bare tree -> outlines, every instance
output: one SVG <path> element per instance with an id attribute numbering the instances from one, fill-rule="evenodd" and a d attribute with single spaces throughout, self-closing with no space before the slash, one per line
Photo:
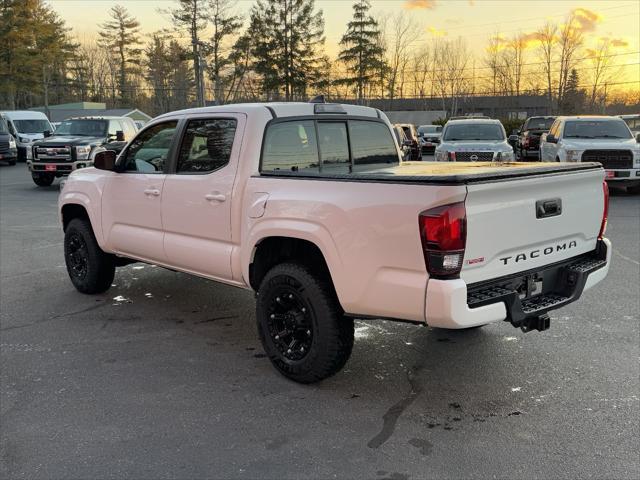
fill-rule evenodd
<path id="1" fill-rule="evenodd" d="M 576 55 L 583 43 L 584 37 L 578 21 L 572 12 L 567 18 L 564 24 L 560 27 L 558 36 L 559 54 L 559 74 L 557 94 L 557 100 L 559 105 L 563 103 L 565 92 L 571 71 L 576 68 L 578 62 L 576 58 Z"/>
<path id="2" fill-rule="evenodd" d="M 234 14 L 231 10 L 235 2 L 231 0 L 209 0 L 211 16 L 211 23 L 213 30 L 210 47 L 211 51 L 211 56 L 210 75 L 214 85 L 214 94 L 215 100 L 219 103 L 223 103 L 225 96 L 223 90 L 223 85 L 222 70 L 230 64 L 228 42 L 229 38 L 235 35 L 242 25 L 242 17 Z"/>
<path id="3" fill-rule="evenodd" d="M 604 98 L 602 90 L 616 75 L 620 71 L 612 63 L 613 58 L 611 41 L 606 38 L 602 38 L 598 43 L 594 49 L 587 49 L 586 52 L 589 58 L 590 70 L 590 90 L 589 105 L 591 109 L 595 109 L 599 94 Z"/>
<path id="4" fill-rule="evenodd" d="M 388 84 L 389 98 L 393 99 L 398 92 L 401 96 L 404 85 L 406 72 L 410 57 L 410 45 L 417 40 L 420 34 L 419 28 L 413 19 L 404 10 L 391 17 L 391 47 L 389 50 L 389 73 Z"/>
<path id="5" fill-rule="evenodd" d="M 546 78 L 546 87 L 548 99 L 548 105 L 549 113 L 554 112 L 553 103 L 553 86 L 552 77 L 556 46 L 558 41 L 558 28 L 556 24 L 547 21 L 542 27 L 537 30 L 539 55 L 542 65 L 544 74 Z"/>

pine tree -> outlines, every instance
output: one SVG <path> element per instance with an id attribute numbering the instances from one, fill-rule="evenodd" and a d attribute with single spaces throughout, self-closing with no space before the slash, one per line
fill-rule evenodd
<path id="1" fill-rule="evenodd" d="M 184 28 L 189 34 L 191 45 L 191 58 L 193 65 L 193 72 L 195 80 L 197 106 L 204 106 L 204 87 L 202 83 L 203 53 L 203 46 L 205 51 L 207 46 L 201 39 L 201 35 L 207 26 L 209 18 L 209 6 L 206 0 L 178 0 L 179 6 L 169 12 L 172 20 L 178 28 Z"/>
<path id="2" fill-rule="evenodd" d="M 251 13 L 250 35 L 253 40 L 254 71 L 262 76 L 263 88 L 268 97 L 271 92 L 279 92 L 283 86 L 286 101 L 307 96 L 307 87 L 315 85 L 319 78 L 319 66 L 325 57 L 320 54 L 320 49 L 324 42 L 324 23 L 321 10 L 314 12 L 314 0 L 258 0 Z"/>
<path id="3" fill-rule="evenodd" d="M 374 79 L 384 66 L 381 62 L 383 51 L 380 42 L 380 31 L 378 22 L 368 14 L 371 7 L 369 0 L 359 0 L 353 6 L 353 19 L 348 23 L 346 32 L 340 42 L 341 49 L 337 58 L 346 64 L 350 76 L 342 79 L 341 83 L 356 87 L 358 101 L 363 101 L 365 87 Z"/>
<path id="4" fill-rule="evenodd" d="M 51 93 L 60 98 L 66 98 L 67 74 L 67 62 L 77 46 L 70 42 L 66 25 L 51 8 L 41 0 L 0 0 L 0 107 L 13 109 L 38 105 L 44 103 L 46 108 Z"/>
<path id="5" fill-rule="evenodd" d="M 564 92 L 564 95 L 561 107 L 562 112 L 566 114 L 574 114 L 578 113 L 582 110 L 586 96 L 586 92 L 578 86 L 580 82 L 578 72 L 574 67 L 570 72 L 567 81 Z"/>
<path id="6" fill-rule="evenodd" d="M 124 105 L 132 100 L 133 96 L 131 86 L 128 81 L 130 77 L 135 71 L 138 63 L 141 50 L 138 46 L 141 42 L 139 35 L 139 30 L 140 22 L 129 14 L 125 7 L 116 5 L 110 9 L 109 15 L 111 19 L 100 26 L 99 37 L 99 43 L 113 55 L 118 59 L 118 82 L 119 98 L 121 105 Z"/>
<path id="7" fill-rule="evenodd" d="M 215 100 L 220 104 L 224 102 L 225 95 L 223 91 L 222 74 L 222 69 L 231 63 L 229 56 L 225 56 L 224 48 L 226 39 L 236 33 L 242 25 L 242 16 L 231 14 L 230 9 L 231 5 L 230 0 L 210 0 L 211 18 L 211 22 L 213 30 L 213 34 L 210 45 L 211 53 L 211 60 L 210 75 L 214 85 Z"/>

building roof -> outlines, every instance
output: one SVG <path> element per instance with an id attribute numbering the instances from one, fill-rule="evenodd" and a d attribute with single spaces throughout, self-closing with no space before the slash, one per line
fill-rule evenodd
<path id="1" fill-rule="evenodd" d="M 131 108 L 106 109 L 104 103 L 78 102 L 79 103 L 55 105 L 48 107 L 49 111 L 50 121 L 55 122 L 59 122 L 67 119 L 71 117 L 88 116 L 100 116 L 129 117 L 135 120 L 149 121 L 152 117 L 137 109 Z M 30 111 L 47 112 L 43 106 L 31 108 Z M 100 106 L 103 108 L 82 108 L 85 107 L 92 107 L 94 106 Z"/>

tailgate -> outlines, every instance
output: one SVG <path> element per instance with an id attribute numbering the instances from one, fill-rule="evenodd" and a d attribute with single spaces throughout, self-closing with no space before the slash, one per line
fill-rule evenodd
<path id="1" fill-rule="evenodd" d="M 594 250 L 601 224 L 604 205 L 603 181 L 604 173 L 602 169 L 527 177 L 526 178 L 467 185 L 468 192 L 465 204 L 467 217 L 467 237 L 465 254 L 461 277 L 468 284 L 489 280 L 551 264 Z M 554 212 L 554 204 L 560 208 L 560 213 Z"/>

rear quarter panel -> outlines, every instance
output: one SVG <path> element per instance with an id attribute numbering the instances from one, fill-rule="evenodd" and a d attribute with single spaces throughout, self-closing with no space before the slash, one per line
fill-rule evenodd
<path id="1" fill-rule="evenodd" d="M 281 236 L 299 238 L 313 242 L 320 248 L 328 265 L 342 307 L 348 313 L 424 321 L 427 277 L 418 225 L 419 213 L 430 207 L 464 200 L 466 192 L 465 186 L 440 186 L 397 184 L 384 182 L 372 183 L 254 176 L 248 180 L 244 211 L 249 210 L 251 199 L 259 192 L 269 193 L 264 215 L 260 218 L 243 217 L 242 234 L 242 271 L 246 281 L 255 247 L 266 237 Z"/>

